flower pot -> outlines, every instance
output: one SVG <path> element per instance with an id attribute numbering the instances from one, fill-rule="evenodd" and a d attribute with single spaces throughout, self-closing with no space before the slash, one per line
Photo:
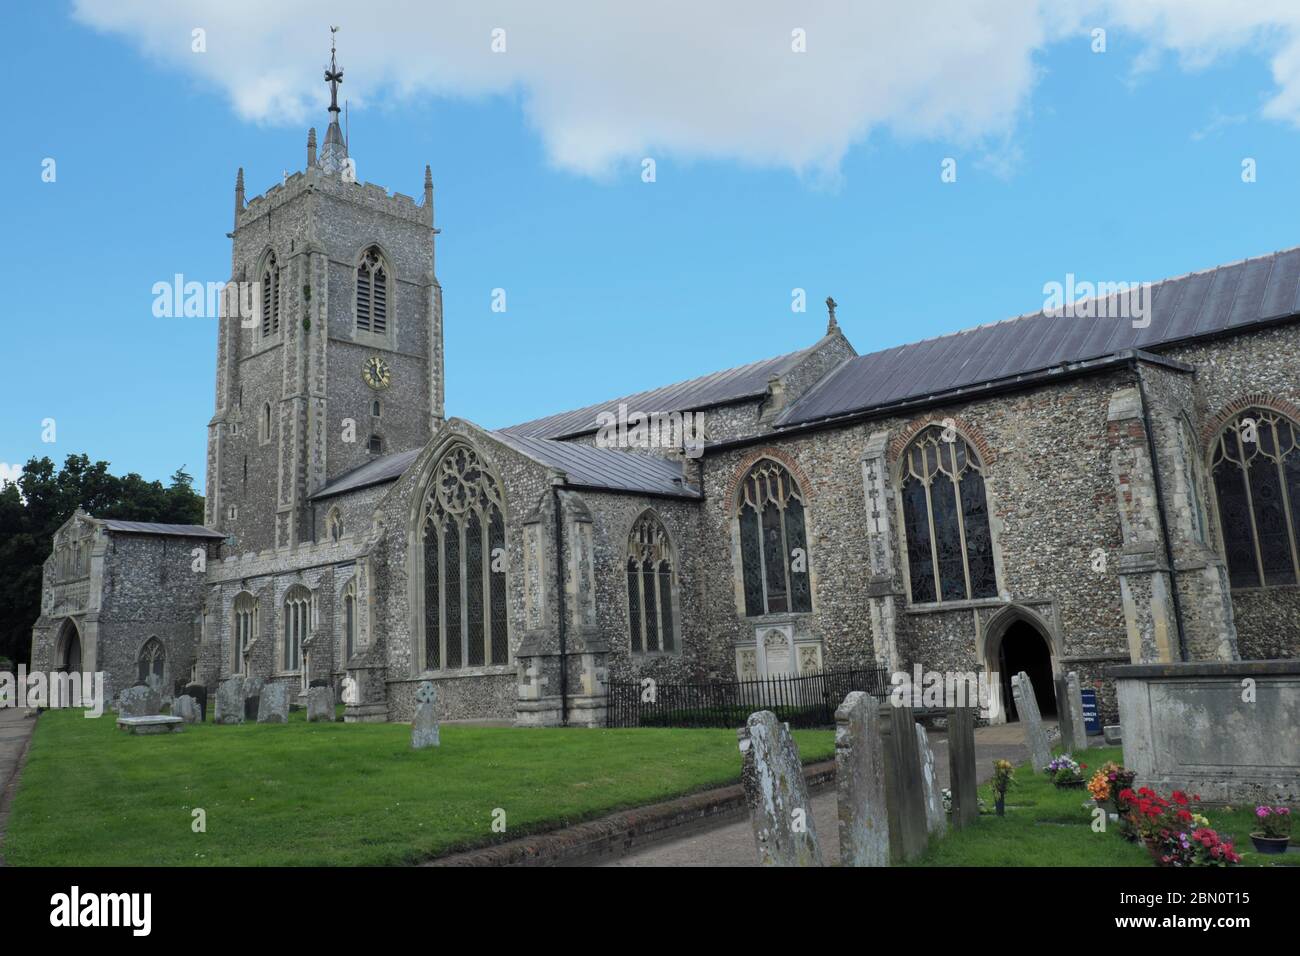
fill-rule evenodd
<path id="1" fill-rule="evenodd" d="M 1290 836 L 1276 837 L 1270 837 L 1257 833 L 1251 833 L 1250 838 L 1256 850 L 1262 854 L 1286 854 L 1290 841 Z"/>

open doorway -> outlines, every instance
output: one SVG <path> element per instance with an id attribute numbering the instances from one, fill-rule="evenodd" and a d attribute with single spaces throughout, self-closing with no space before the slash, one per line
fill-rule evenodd
<path id="1" fill-rule="evenodd" d="M 82 647 L 79 633 L 71 618 L 65 620 L 56 643 L 56 668 L 63 673 L 80 673 L 82 666 Z"/>
<path id="2" fill-rule="evenodd" d="M 1016 620 L 1008 625 L 999 643 L 997 666 L 1001 677 L 1003 700 L 1006 705 L 1010 722 L 1018 720 L 1011 688 L 1011 677 L 1022 671 L 1029 677 L 1042 717 L 1056 716 L 1056 703 L 1050 647 L 1048 641 L 1033 624 L 1025 620 Z"/>

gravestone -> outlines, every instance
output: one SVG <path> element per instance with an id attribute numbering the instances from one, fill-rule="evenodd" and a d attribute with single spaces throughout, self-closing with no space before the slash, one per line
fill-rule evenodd
<path id="1" fill-rule="evenodd" d="M 1032 684 L 1024 671 L 1012 677 L 1012 689 L 1016 710 L 1023 727 L 1027 744 L 1031 757 L 1031 770 L 1040 774 L 1051 760 L 1051 755 L 1046 733 Z"/>
<path id="2" fill-rule="evenodd" d="M 161 701 L 156 691 L 148 685 L 141 684 L 124 689 L 119 697 L 118 712 L 120 717 L 139 717 L 159 715 L 161 710 Z"/>
<path id="3" fill-rule="evenodd" d="M 218 685 L 216 697 L 214 719 L 216 724 L 238 724 L 244 722 L 244 679 L 239 676 L 234 676 L 221 681 Z"/>
<path id="4" fill-rule="evenodd" d="M 258 720 L 260 705 L 260 695 L 244 696 L 243 707 L 243 717 L 245 721 L 254 722 Z"/>
<path id="5" fill-rule="evenodd" d="M 884 758 L 878 724 L 880 719 L 878 702 L 866 692 L 850 692 L 836 712 L 835 756 L 840 860 L 842 866 L 889 866 L 889 849 L 888 810 L 886 803 Z"/>
<path id="6" fill-rule="evenodd" d="M 245 677 L 244 682 L 244 717 L 246 721 L 257 721 L 259 713 L 261 691 L 267 682 L 263 678 L 255 677 Z"/>
<path id="7" fill-rule="evenodd" d="M 421 749 L 440 746 L 440 731 L 437 713 L 437 695 L 435 685 L 429 681 L 423 681 L 418 686 L 415 693 L 416 707 L 412 726 L 411 749 Z"/>
<path id="8" fill-rule="evenodd" d="M 927 830 L 929 834 L 942 833 L 946 826 L 946 815 L 944 810 L 942 793 L 937 776 L 934 754 L 929 742 L 926 730 L 920 723 L 915 723 L 916 741 L 921 771 L 926 817 Z"/>
<path id="9" fill-rule="evenodd" d="M 272 723 L 287 723 L 289 708 L 289 690 L 288 685 L 281 683 L 267 683 L 261 689 L 256 719 L 259 724 Z"/>
<path id="10" fill-rule="evenodd" d="M 1074 746 L 1079 751 L 1086 750 L 1088 746 L 1087 730 L 1084 719 L 1082 693 L 1081 685 L 1077 672 L 1072 671 L 1067 674 L 1067 696 L 1070 710 L 1069 714 Z"/>
<path id="11" fill-rule="evenodd" d="M 923 853 L 929 840 L 924 789 L 912 707 L 885 704 L 880 727 L 885 763 L 885 778 L 891 861 L 896 863 L 914 859 Z"/>
<path id="12" fill-rule="evenodd" d="M 1073 724 L 1070 709 L 1071 705 L 1066 678 L 1062 677 L 1054 680 L 1055 695 L 1057 700 L 1058 722 L 1061 738 L 1062 752 L 1071 755 L 1079 744 L 1073 736 Z"/>
<path id="13" fill-rule="evenodd" d="M 208 690 L 206 685 L 198 683 L 190 683 L 183 687 L 181 694 L 192 697 L 196 701 L 199 711 L 199 722 L 206 721 L 208 697 Z"/>
<path id="14" fill-rule="evenodd" d="M 335 707 L 333 691 L 329 686 L 314 686 L 309 688 L 307 698 L 306 718 L 308 722 L 333 722 L 335 718 Z"/>
<path id="15" fill-rule="evenodd" d="M 759 866 L 822 866 L 822 859 L 812 817 L 811 806 L 797 747 L 786 726 L 770 711 L 761 711 L 750 715 L 745 726 L 737 730 L 739 748 L 742 754 L 742 783 L 750 813 Z"/>
<path id="16" fill-rule="evenodd" d="M 171 715 L 179 718 L 188 723 L 199 722 L 201 718 L 198 703 L 192 696 L 182 695 L 174 699 L 171 710 Z"/>
<path id="17" fill-rule="evenodd" d="M 973 825 L 978 817 L 977 767 L 974 733 L 976 711 L 972 708 L 956 708 L 948 710 L 948 741 L 951 803 L 952 807 L 951 821 L 954 829 Z"/>

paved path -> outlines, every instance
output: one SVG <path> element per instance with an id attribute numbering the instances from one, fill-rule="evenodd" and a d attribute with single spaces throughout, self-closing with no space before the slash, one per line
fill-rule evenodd
<path id="1" fill-rule="evenodd" d="M 753 832 L 748 818 L 677 839 L 660 842 L 603 864 L 609 866 L 756 866 L 756 856 Z M 978 776 L 981 783 L 992 777 L 992 761 L 1003 756 L 1017 764 L 1030 758 L 1019 723 L 978 728 L 975 733 Z M 812 816 L 827 865 L 838 864 L 837 813 L 835 788 L 828 787 L 812 797 Z M 949 771 L 946 735 L 932 731 L 930 738 L 941 788 L 948 786 Z"/>
<path id="2" fill-rule="evenodd" d="M 17 770 L 37 720 L 27 718 L 25 709 L 2 707 L 0 711 L 0 865 L 3 865 L 2 848 L 9 807 L 17 781 Z"/>

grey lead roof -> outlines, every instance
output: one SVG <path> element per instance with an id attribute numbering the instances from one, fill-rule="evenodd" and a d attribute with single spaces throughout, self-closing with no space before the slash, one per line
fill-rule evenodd
<path id="1" fill-rule="evenodd" d="M 806 354 L 806 349 L 714 373 L 686 381 L 595 404 L 508 427 L 503 432 L 511 435 L 535 438 L 558 438 L 586 433 L 597 430 L 597 415 L 603 411 L 616 411 L 621 403 L 627 405 L 630 412 L 640 412 L 645 414 L 693 410 L 764 394 L 771 377 L 787 370 Z"/>
<path id="2" fill-rule="evenodd" d="M 848 359 L 809 390 L 778 419 L 778 427 L 801 424 L 917 399 L 1135 349 L 1153 351 L 1199 337 L 1215 335 L 1293 316 L 1300 310 L 1300 247 L 1166 280 L 1152 285 L 1150 325 L 1137 329 L 1127 318 L 1082 318 L 1050 316 L 1040 312 Z"/>
<path id="3" fill-rule="evenodd" d="M 394 480 L 401 476 L 423 449 L 417 448 L 382 456 L 346 472 L 325 485 L 310 496 L 313 500 L 323 498 Z"/>
<path id="4" fill-rule="evenodd" d="M 182 524 L 170 524 L 150 522 L 129 521 L 114 519 L 98 519 L 107 530 L 118 532 L 188 537 L 225 538 L 224 534 L 200 525 Z"/>
<path id="5" fill-rule="evenodd" d="M 494 437 L 539 463 L 564 471 L 569 484 L 611 490 L 695 498 L 701 497 L 698 490 L 684 483 L 681 463 L 626 451 L 517 435 L 504 431 L 493 432 Z"/>

